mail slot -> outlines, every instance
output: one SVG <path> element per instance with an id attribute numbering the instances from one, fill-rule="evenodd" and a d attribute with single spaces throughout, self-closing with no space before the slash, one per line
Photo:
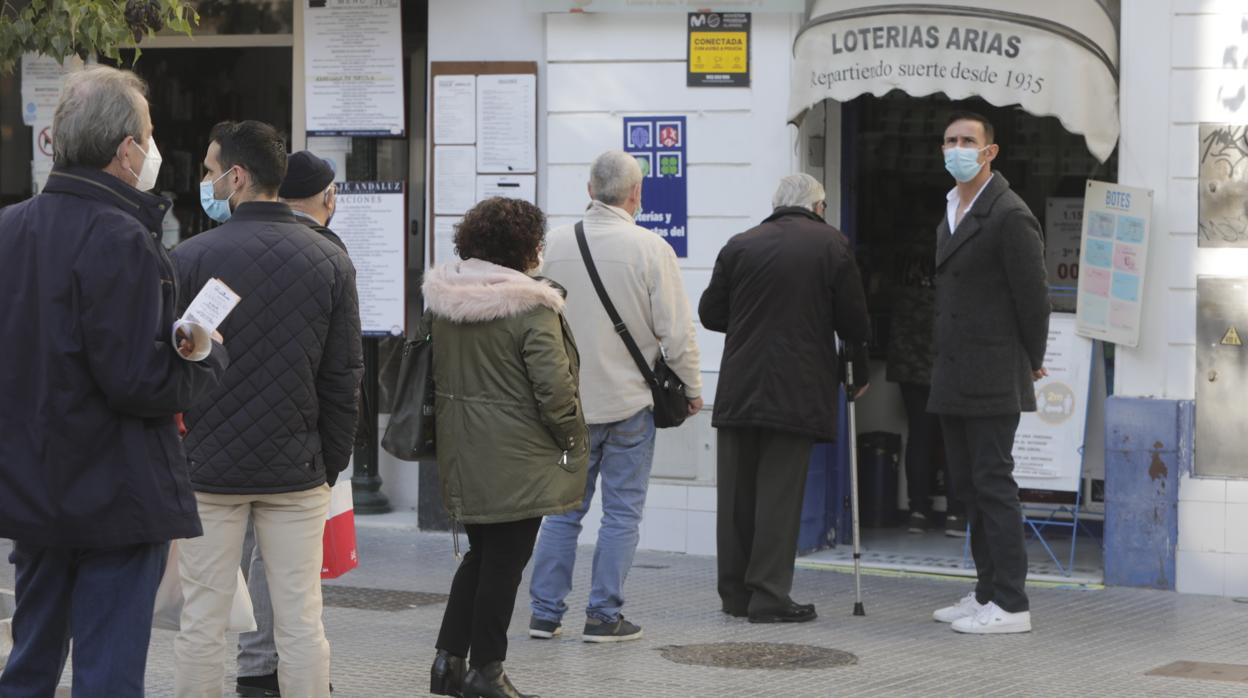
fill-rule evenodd
<path id="1" fill-rule="evenodd" d="M 1197 354 L 1195 470 L 1197 475 L 1216 477 L 1248 477 L 1248 435 L 1245 431 L 1242 410 L 1248 391 L 1248 294 L 1248 278 L 1201 277 L 1197 281 Z"/>

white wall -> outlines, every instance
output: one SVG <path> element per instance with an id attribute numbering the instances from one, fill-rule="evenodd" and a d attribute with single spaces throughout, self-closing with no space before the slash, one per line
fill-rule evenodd
<path id="1" fill-rule="evenodd" d="M 1222 69 L 1223 54 L 1228 46 L 1239 46 L 1241 61 L 1248 46 L 1240 25 L 1247 9 L 1242 0 L 1169 0 L 1165 2 L 1127 2 L 1122 6 L 1120 182 L 1154 190 L 1153 224 L 1141 343 L 1137 350 L 1119 348 L 1116 361 L 1115 393 L 1119 395 L 1191 400 L 1195 393 L 1195 352 L 1196 278 L 1198 274 L 1245 275 L 1248 271 L 1248 250 L 1197 248 L 1197 193 L 1198 133 L 1199 123 L 1248 123 L 1248 105 L 1235 112 L 1222 104 L 1217 95 L 1220 85 L 1248 83 L 1248 72 Z M 1180 487 L 1177 565 L 1177 590 L 1184 592 L 1248 596 L 1248 481 L 1183 477 Z"/>

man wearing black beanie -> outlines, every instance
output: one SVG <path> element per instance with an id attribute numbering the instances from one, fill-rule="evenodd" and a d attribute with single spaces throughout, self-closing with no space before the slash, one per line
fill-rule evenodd
<path id="1" fill-rule="evenodd" d="M 287 203 L 295 214 L 307 225 L 345 251 L 346 247 L 342 240 L 327 227 L 336 210 L 336 188 L 333 184 L 335 173 L 327 161 L 306 150 L 293 153 L 289 156 L 287 174 L 278 192 L 279 200 Z"/>

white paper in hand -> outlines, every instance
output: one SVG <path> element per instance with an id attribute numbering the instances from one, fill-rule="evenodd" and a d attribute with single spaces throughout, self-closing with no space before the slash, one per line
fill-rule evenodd
<path id="1" fill-rule="evenodd" d="M 212 277 L 204 286 L 191 303 L 184 314 L 182 320 L 200 325 L 210 333 L 216 330 L 237 305 L 242 298 L 220 280 Z"/>
<path id="2" fill-rule="evenodd" d="M 241 297 L 220 280 L 214 277 L 207 282 L 188 307 L 182 318 L 176 321 L 173 328 L 173 342 L 175 347 L 180 344 L 179 329 L 186 336 L 190 336 L 196 349 L 185 358 L 192 361 L 199 361 L 208 356 L 211 351 L 211 335 L 228 316 L 240 301 Z"/>

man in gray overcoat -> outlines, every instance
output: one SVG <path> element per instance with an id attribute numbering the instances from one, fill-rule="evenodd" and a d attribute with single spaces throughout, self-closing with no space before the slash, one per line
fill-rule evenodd
<path id="1" fill-rule="evenodd" d="M 946 168 L 958 183 L 948 194 L 947 215 L 937 228 L 935 336 L 936 353 L 928 411 L 940 415 L 953 489 L 964 502 L 971 527 L 971 547 L 979 578 L 974 591 L 955 604 L 934 612 L 936 621 L 952 623 L 954 631 L 969 633 L 1015 633 L 1031 631 L 1028 597 L 1024 590 L 1027 567 L 1022 517 L 1011 453 L 1021 411 L 1036 411 L 1033 382 L 1047 375 L 1043 365 L 1048 334 L 1049 306 L 1041 231 L 1037 219 L 1001 174 L 992 172 L 991 164 L 999 152 L 992 125 L 979 114 L 963 112 L 952 115 L 944 132 L 943 149 Z"/>

